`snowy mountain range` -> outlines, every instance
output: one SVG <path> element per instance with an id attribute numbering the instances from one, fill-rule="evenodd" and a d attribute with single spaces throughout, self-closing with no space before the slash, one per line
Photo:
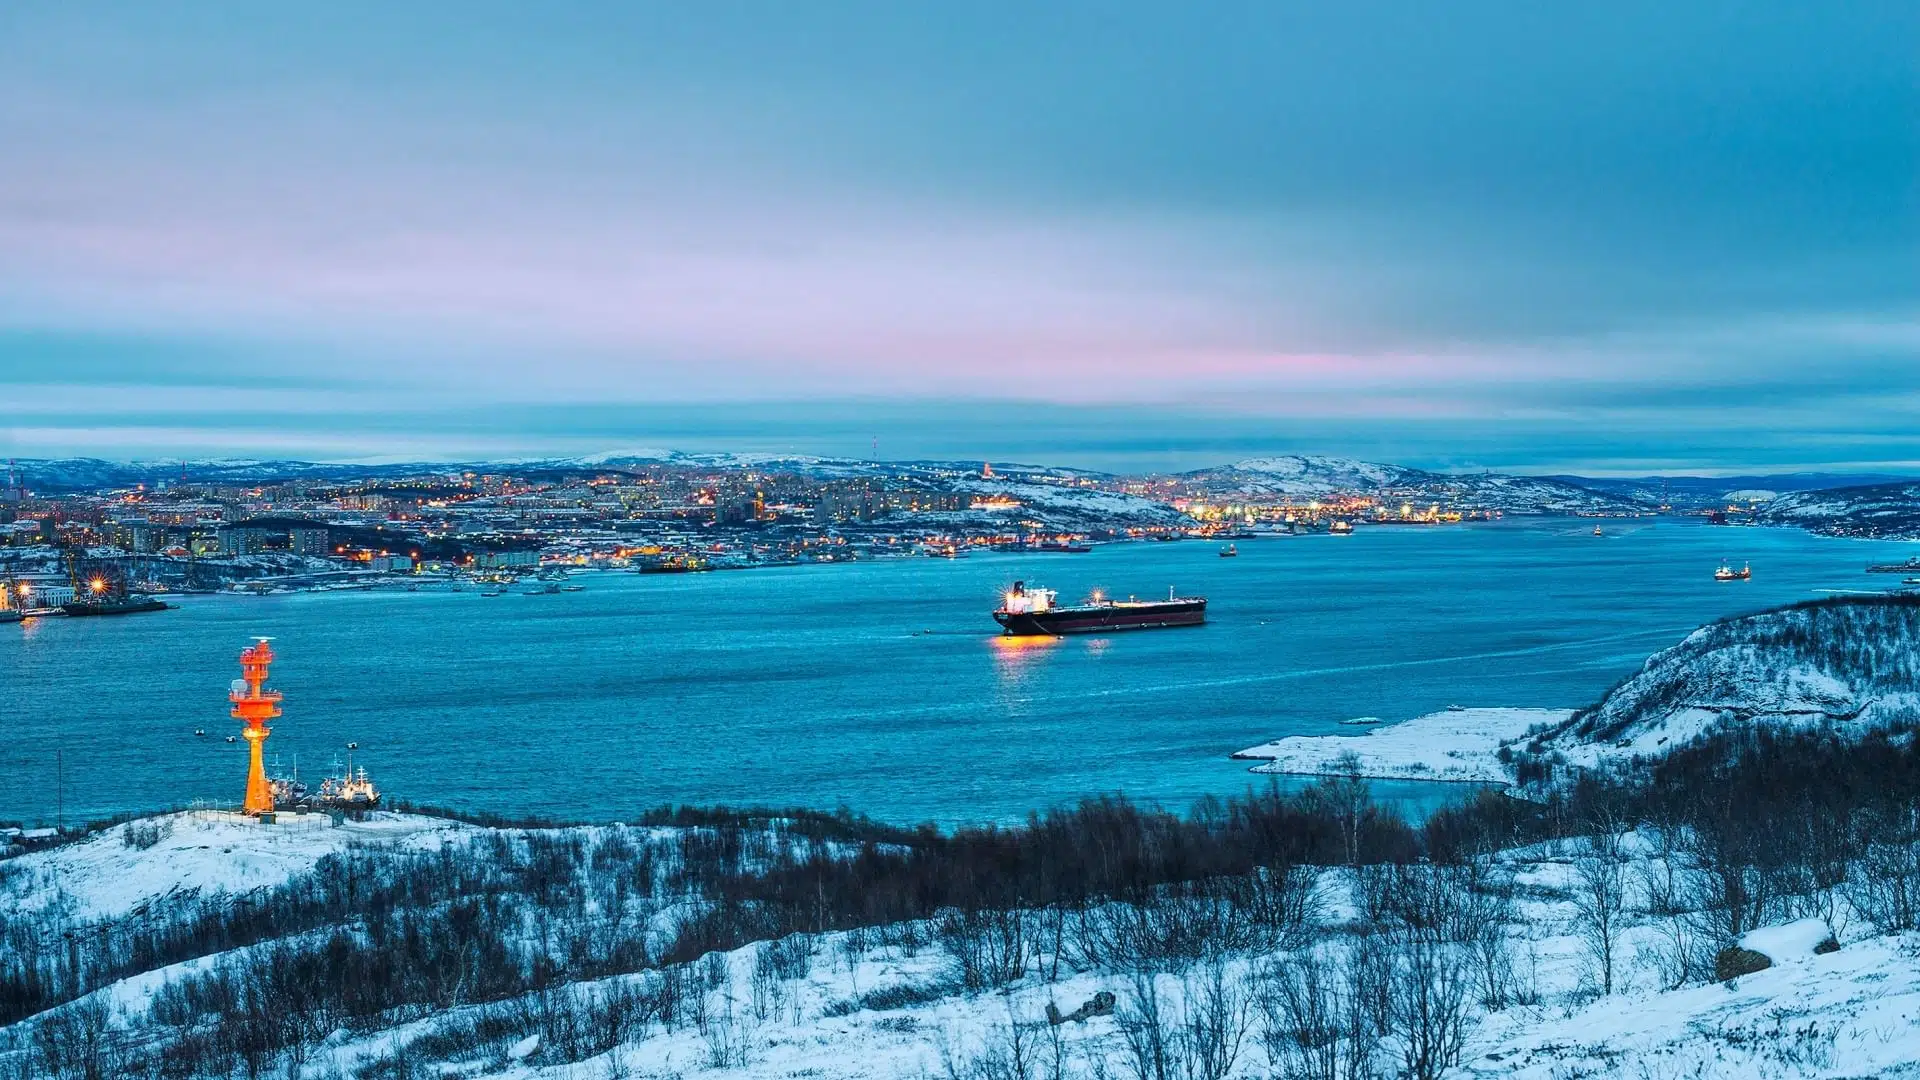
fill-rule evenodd
<path id="1" fill-rule="evenodd" d="M 979 473 L 985 463 L 977 461 L 929 461 L 873 462 L 847 458 L 745 453 L 690 453 L 667 450 L 627 450 L 586 456 L 500 460 L 335 463 L 285 459 L 154 459 L 119 461 L 95 458 L 19 459 L 11 463 L 27 489 L 50 493 L 111 489 L 184 480 L 197 483 L 249 485 L 299 479 L 324 480 L 378 479 L 466 472 L 514 472 L 521 475 L 574 474 L 665 466 L 720 469 L 755 469 L 790 472 L 825 478 L 878 474 L 945 476 Z M 996 462 L 995 472 L 1011 479 L 1100 477 L 1107 474 L 1061 467 Z"/>
<path id="2" fill-rule="evenodd" d="M 1594 490 L 1563 479 L 1494 473 L 1440 473 L 1394 465 L 1323 456 L 1293 455 L 1247 459 L 1219 468 L 1183 474 L 1183 479 L 1210 492 L 1230 495 L 1316 497 L 1344 494 L 1442 502 L 1452 506 L 1496 508 L 1515 513 L 1618 513 L 1648 510 L 1653 505 L 1634 497 Z"/>

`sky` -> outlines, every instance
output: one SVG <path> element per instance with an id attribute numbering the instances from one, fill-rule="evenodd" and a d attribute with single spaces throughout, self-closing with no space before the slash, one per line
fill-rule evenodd
<path id="1" fill-rule="evenodd" d="M 1618 473 L 1920 469 L 1920 14 L 1914 3 L 1248 3 L 1244 4 L 592 3 L 67 4 L 14 0 L 0 7 L 0 456 L 283 456 L 354 461 L 588 453 L 632 447 L 1033 460 L 1104 468 L 1188 468 L 1265 452 L 1329 452 L 1434 467 Z"/>

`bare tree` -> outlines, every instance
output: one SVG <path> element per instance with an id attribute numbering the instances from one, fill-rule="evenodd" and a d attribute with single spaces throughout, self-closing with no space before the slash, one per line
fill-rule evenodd
<path id="1" fill-rule="evenodd" d="M 1271 1066 L 1282 1080 L 1341 1080 L 1342 1042 L 1347 1036 L 1346 1019 L 1350 1013 L 1339 978 L 1324 956 L 1308 951 L 1297 957 L 1273 962 L 1261 970 L 1259 1004 L 1265 1022 L 1261 1039 Z"/>
<path id="2" fill-rule="evenodd" d="M 1199 978 L 1189 978 L 1184 985 L 1184 1022 L 1182 1026 L 1181 1055 L 1187 1080 L 1225 1080 L 1237 1064 L 1246 1038 L 1252 1026 L 1253 1008 L 1249 998 L 1236 981 L 1228 977 L 1224 959 L 1216 955 L 1208 960 Z"/>
<path id="3" fill-rule="evenodd" d="M 1404 1074 L 1414 1080 L 1437 1080 L 1457 1063 L 1465 1040 L 1469 1016 L 1468 1003 L 1471 980 L 1466 960 L 1459 946 L 1421 934 L 1405 934 L 1395 944 L 1386 995 L 1391 1029 L 1398 1038 Z"/>
<path id="4" fill-rule="evenodd" d="M 1363 774 L 1361 761 L 1355 752 L 1346 751 L 1329 763 L 1328 776 L 1309 789 L 1309 797 L 1334 818 L 1340 830 L 1346 865 L 1355 865 L 1358 861 L 1360 833 L 1372 807 L 1371 790 Z"/>
<path id="5" fill-rule="evenodd" d="M 1177 1029 L 1170 1021 L 1168 1009 L 1161 998 L 1156 975 L 1141 972 L 1134 974 L 1117 1010 L 1116 1019 L 1125 1050 L 1124 1065 L 1132 1080 L 1175 1080 Z"/>
<path id="6" fill-rule="evenodd" d="M 1622 834 L 1614 828 L 1607 828 L 1589 839 L 1587 849 L 1575 859 L 1574 903 L 1578 913 L 1577 932 L 1591 965 L 1591 969 L 1601 994 L 1610 995 L 1614 989 L 1619 941 L 1625 916 L 1627 863 L 1622 850 Z"/>

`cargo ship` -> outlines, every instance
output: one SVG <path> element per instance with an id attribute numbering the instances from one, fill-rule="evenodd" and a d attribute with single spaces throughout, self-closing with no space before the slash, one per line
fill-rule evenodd
<path id="1" fill-rule="evenodd" d="M 1752 578 L 1750 565 L 1736 570 L 1729 564 L 1723 562 L 1721 566 L 1717 568 L 1714 574 L 1715 579 L 1719 581 L 1746 580 Z"/>
<path id="2" fill-rule="evenodd" d="M 1165 601 L 1111 600 L 1097 595 L 1078 605 L 1057 606 L 1055 591 L 1029 587 L 1017 580 L 993 616 L 1007 636 L 1056 636 L 1073 633 L 1088 633 L 1201 625 L 1204 621 L 1207 601 L 1204 597 L 1176 597 L 1171 592 Z"/>
<path id="3" fill-rule="evenodd" d="M 1912 558 L 1905 562 L 1873 565 L 1866 568 L 1868 573 L 1909 573 L 1920 572 L 1920 558 Z"/>

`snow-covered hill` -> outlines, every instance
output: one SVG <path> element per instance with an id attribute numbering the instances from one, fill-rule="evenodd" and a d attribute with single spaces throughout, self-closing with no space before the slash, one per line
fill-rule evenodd
<path id="1" fill-rule="evenodd" d="M 1784 493 L 1764 504 L 1755 516 L 1760 523 L 1797 526 L 1816 532 L 1847 536 L 1920 539 L 1920 482 L 1903 482 Z"/>
<path id="2" fill-rule="evenodd" d="M 1654 754 L 1727 724 L 1831 725 L 1848 731 L 1920 721 L 1920 597 L 1887 597 L 1836 597 L 1721 621 L 1700 628 L 1677 645 L 1651 656 L 1641 671 L 1615 687 L 1594 707 L 1578 712 L 1543 741 L 1544 745 L 1576 757 L 1604 753 Z"/>
<path id="3" fill-rule="evenodd" d="M 1596 491 L 1561 479 L 1493 473 L 1437 473 L 1400 466 L 1321 456 L 1292 455 L 1241 460 L 1225 467 L 1184 474 L 1182 479 L 1205 491 L 1226 495 L 1313 497 L 1353 495 L 1424 501 L 1441 501 L 1452 507 L 1496 509 L 1512 513 L 1627 513 L 1648 510 L 1649 504 L 1627 495 Z"/>
<path id="4" fill-rule="evenodd" d="M 1012 528 L 1020 520 L 1037 520 L 1052 528 L 1071 532 L 1192 524 L 1189 517 L 1165 503 L 1128 494 L 1055 484 L 1009 481 L 996 478 L 959 480 L 953 486 L 984 500 L 1009 500 L 1019 505 L 997 510 L 976 508 L 963 515 L 989 528 Z"/>

